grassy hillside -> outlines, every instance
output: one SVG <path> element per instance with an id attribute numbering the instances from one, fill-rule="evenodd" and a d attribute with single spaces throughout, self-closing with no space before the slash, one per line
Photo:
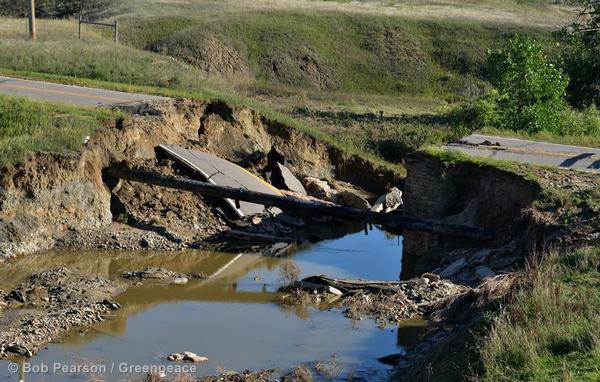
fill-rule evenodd
<path id="1" fill-rule="evenodd" d="M 260 88 L 286 87 L 325 91 L 339 91 L 347 93 L 394 95 L 402 94 L 421 95 L 454 101 L 479 95 L 485 86 L 481 80 L 481 67 L 487 47 L 495 47 L 517 31 L 543 36 L 546 30 L 531 28 L 452 21 L 433 22 L 394 17 L 332 13 L 259 11 L 240 15 L 234 15 L 213 19 L 174 17 L 162 17 L 146 19 L 124 19 L 124 40 L 128 45 L 165 54 L 199 68 L 208 74 L 219 75 L 235 79 L 240 82 L 250 82 Z"/>
<path id="2" fill-rule="evenodd" d="M 455 103 L 472 99 L 482 94 L 489 87 L 482 75 L 482 65 L 487 49 L 502 45 L 514 31 L 548 39 L 551 31 L 570 20 L 573 11 L 544 1 L 474 0 L 470 1 L 436 0 L 371 2 L 287 0 L 275 2 L 265 0 L 237 1 L 184 0 L 175 2 L 133 0 L 116 4 L 98 13 L 119 18 L 122 45 L 114 47 L 108 30 L 84 25 L 84 41 L 78 41 L 76 20 L 40 20 L 39 30 L 40 42 L 32 43 L 27 40 L 24 19 L 0 19 L 0 68 L 14 73 L 68 76 L 70 81 L 96 80 L 110 82 L 117 87 L 125 85 L 160 87 L 152 90 L 170 94 L 210 96 L 219 95 L 257 105 L 263 110 L 275 110 L 326 132 L 345 145 L 396 161 L 404 151 L 429 143 L 438 143 L 455 136 L 453 123 L 445 114 Z"/>

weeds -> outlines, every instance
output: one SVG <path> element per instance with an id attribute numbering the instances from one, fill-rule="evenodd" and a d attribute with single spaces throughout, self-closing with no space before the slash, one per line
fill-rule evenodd
<path id="1" fill-rule="evenodd" d="M 526 275 L 527 286 L 521 290 L 499 316 L 495 318 L 481 349 L 483 372 L 479 379 L 483 381 L 536 380 L 557 380 L 562 376 L 575 380 L 597 380 L 600 376 L 600 288 L 600 275 L 598 267 L 600 263 L 600 248 L 588 248 L 574 251 L 564 255 L 553 254 L 547 258 L 537 267 L 532 268 Z"/>
<path id="2" fill-rule="evenodd" d="M 300 268 L 292 261 L 290 260 L 285 262 L 280 268 L 279 273 L 279 281 L 283 287 L 292 286 L 297 280 L 298 282 L 301 272 Z"/>

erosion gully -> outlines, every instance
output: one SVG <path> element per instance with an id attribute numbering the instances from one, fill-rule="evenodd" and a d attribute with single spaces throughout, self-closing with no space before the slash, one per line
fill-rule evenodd
<path id="1" fill-rule="evenodd" d="M 168 353 L 190 351 L 208 357 L 209 361 L 197 366 L 197 375 L 213 375 L 224 370 L 253 370 L 273 367 L 284 372 L 297 365 L 306 364 L 323 371 L 322 379 L 347 380 L 351 375 L 355 380 L 382 381 L 387 379 L 389 369 L 377 361 L 378 357 L 400 352 L 419 339 L 426 329 L 426 322 L 418 320 L 408 321 L 400 327 L 379 328 L 371 319 L 353 321 L 345 317 L 340 308 L 287 307 L 279 304 L 277 290 L 280 285 L 280 268 L 287 262 L 294 262 L 301 271 L 300 277 L 323 274 L 337 278 L 398 279 L 401 268 L 402 238 L 375 228 L 366 235 L 362 231 L 348 234 L 344 237 L 307 246 L 290 257 L 280 258 L 199 251 L 169 252 L 82 252 L 75 256 L 70 252 L 51 252 L 25 257 L 0 268 L 0 288 L 8 288 L 33 273 L 58 266 L 65 266 L 117 280 L 124 271 L 154 266 L 187 273 L 198 272 L 214 276 L 207 280 L 192 280 L 186 285 L 169 285 L 150 283 L 132 286 L 116 299 L 123 307 L 107 320 L 90 328 L 72 333 L 60 343 L 50 345 L 29 361 L 30 366 L 62 364 L 75 365 L 106 365 L 108 372 L 98 377 L 108 381 L 131 380 L 131 374 L 121 374 L 118 369 L 123 365 L 173 365 L 164 358 Z M 29 381 L 61 382 L 69 378 L 85 380 L 91 375 L 72 373 L 37 373 L 10 372 L 8 361 L 0 361 L 0 379 L 4 381 Z"/>

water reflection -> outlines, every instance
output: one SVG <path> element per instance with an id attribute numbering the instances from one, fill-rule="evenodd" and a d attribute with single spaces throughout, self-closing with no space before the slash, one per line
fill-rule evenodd
<path id="1" fill-rule="evenodd" d="M 334 356 L 341 362 L 369 374 L 369 380 L 384 380 L 386 375 L 385 368 L 376 362 L 377 357 L 398 351 L 414 342 L 424 327 L 422 322 L 415 322 L 395 333 L 389 329 L 380 331 L 370 319 L 352 323 L 338 311 L 320 311 L 312 308 L 300 309 L 284 309 L 276 303 L 280 265 L 293 260 L 301 270 L 301 275 L 326 274 L 332 277 L 358 277 L 378 279 L 398 279 L 402 251 L 400 239 L 375 229 L 366 236 L 362 233 L 353 234 L 336 240 L 321 242 L 286 259 L 198 251 L 153 253 L 101 252 L 57 252 L 27 257 L 0 267 L 0 288 L 8 288 L 32 273 L 58 266 L 65 266 L 117 280 L 123 272 L 154 266 L 185 273 L 216 274 L 210 280 L 192 280 L 186 285 L 164 285 L 146 282 L 139 286 L 132 286 L 116 299 L 124 306 L 111 319 L 66 338 L 63 343 L 51 345 L 31 361 L 39 363 L 70 363 L 78 359 L 93 360 L 106 363 L 166 364 L 162 357 L 169 352 L 190 350 L 209 357 L 209 362 L 202 365 L 199 374 L 213 374 L 220 367 L 236 370 L 266 368 L 287 368 L 301 363 L 319 361 Z M 62 381 L 66 376 L 34 375 L 29 374 L 26 381 Z M 6 373 L 5 363 L 0 362 L 0 379 L 17 380 L 15 375 Z M 121 380 L 127 376 L 109 375 L 106 380 Z"/>

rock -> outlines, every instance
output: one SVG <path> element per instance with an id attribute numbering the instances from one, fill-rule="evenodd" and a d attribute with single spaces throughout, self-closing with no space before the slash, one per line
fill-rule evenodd
<path id="1" fill-rule="evenodd" d="M 31 302 L 45 302 L 49 300 L 49 296 L 48 289 L 44 287 L 38 286 L 34 286 L 34 287 L 26 292 L 26 299 Z"/>
<path id="2" fill-rule="evenodd" d="M 10 344 L 3 350 L 7 353 L 11 353 L 22 357 L 26 357 L 28 358 L 33 356 L 33 353 L 25 347 L 21 345 L 17 344 Z"/>
<path id="3" fill-rule="evenodd" d="M 480 264 L 484 262 L 489 258 L 492 253 L 492 249 L 481 249 L 470 255 L 471 262 L 473 263 Z"/>
<path id="4" fill-rule="evenodd" d="M 184 355 L 180 353 L 173 353 L 167 356 L 167 360 L 172 361 L 181 361 L 184 359 Z"/>
<path id="5" fill-rule="evenodd" d="M 2 301 L 0 301 L 0 310 L 1 310 L 6 308 L 8 304 L 6 302 Z"/>
<path id="6" fill-rule="evenodd" d="M 114 311 L 120 309 L 121 307 L 122 306 L 118 303 L 106 299 L 102 301 L 101 304 L 109 308 L 109 309 Z"/>
<path id="7" fill-rule="evenodd" d="M 308 194 L 316 198 L 328 201 L 332 201 L 336 191 L 331 187 L 327 181 L 311 177 L 304 178 L 305 187 Z"/>
<path id="8" fill-rule="evenodd" d="M 376 201 L 372 207 L 371 206 L 371 211 L 375 212 L 379 212 L 377 213 L 384 211 L 385 207 L 385 196 L 387 195 L 381 195 Z"/>
<path id="9" fill-rule="evenodd" d="M 480 266 L 475 269 L 475 273 L 477 277 L 481 280 L 486 280 L 484 279 L 495 277 L 496 274 L 489 267 L 485 266 Z"/>
<path id="10" fill-rule="evenodd" d="M 26 296 L 21 290 L 17 289 L 16 289 L 12 291 L 5 297 L 5 300 L 13 300 L 21 303 L 25 303 L 26 301 Z"/>
<path id="11" fill-rule="evenodd" d="M 403 201 L 402 196 L 403 195 L 402 191 L 395 187 L 393 187 L 385 196 L 385 213 L 390 212 L 398 208 L 403 205 Z"/>
<path id="12" fill-rule="evenodd" d="M 440 281 L 441 279 L 441 277 L 435 274 L 431 273 L 425 273 L 420 277 L 428 279 L 430 283 L 436 283 Z"/>
<path id="13" fill-rule="evenodd" d="M 173 284 L 180 285 L 184 285 L 188 283 L 189 279 L 186 277 L 176 277 L 172 279 L 171 278 L 170 283 Z"/>
<path id="14" fill-rule="evenodd" d="M 370 211 L 377 212 L 384 212 L 388 213 L 393 211 L 397 209 L 403 205 L 402 195 L 402 191 L 395 187 L 393 187 L 389 192 L 385 194 L 380 196 L 376 201 Z"/>
<path id="15" fill-rule="evenodd" d="M 336 288 L 331 286 L 326 286 L 324 290 L 325 293 L 331 294 L 337 296 L 342 296 L 343 294 L 343 292 Z"/>
<path id="16" fill-rule="evenodd" d="M 198 356 L 197 354 L 190 352 L 184 352 L 184 361 L 195 362 L 193 363 L 207 362 L 208 360 L 208 358 L 203 356 Z"/>
<path id="17" fill-rule="evenodd" d="M 444 278 L 447 278 L 454 275 L 464 268 L 467 264 L 467 262 L 464 258 L 460 258 L 448 266 L 441 272 L 440 271 L 440 276 Z"/>
<path id="18" fill-rule="evenodd" d="M 278 178 L 285 189 L 306 195 L 307 191 L 297 177 L 285 166 L 280 163 L 276 163 L 273 167 L 273 172 L 272 177 L 274 176 Z"/>
<path id="19" fill-rule="evenodd" d="M 364 198 L 356 193 L 348 190 L 344 190 L 346 191 L 342 191 L 335 195 L 338 204 L 349 207 L 357 209 L 365 210 L 369 210 L 371 207 L 370 203 Z"/>
<path id="20" fill-rule="evenodd" d="M 124 272 L 121 277 L 132 280 L 153 280 L 167 283 L 176 284 L 187 284 L 189 280 L 188 275 L 171 271 L 161 268 L 152 267 L 148 267 L 142 271 L 134 271 Z"/>

